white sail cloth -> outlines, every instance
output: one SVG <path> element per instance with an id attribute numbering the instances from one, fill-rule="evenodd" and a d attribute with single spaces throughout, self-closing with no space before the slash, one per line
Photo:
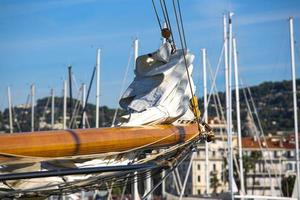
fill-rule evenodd
<path id="1" fill-rule="evenodd" d="M 192 120 L 193 116 L 189 108 L 189 101 L 192 96 L 188 80 L 183 50 L 178 50 L 173 54 L 171 54 L 171 47 L 169 43 L 165 43 L 155 52 L 150 54 L 139 56 L 136 61 L 135 78 L 124 93 L 119 103 L 123 109 L 130 111 L 130 115 L 124 116 L 128 121 L 123 125 L 130 126 L 163 123 L 169 122 L 169 124 L 187 113 Z M 194 59 L 194 56 L 186 50 L 185 55 L 190 78 L 193 70 L 192 63 Z M 190 80 L 194 92 L 195 88 L 192 78 Z"/>

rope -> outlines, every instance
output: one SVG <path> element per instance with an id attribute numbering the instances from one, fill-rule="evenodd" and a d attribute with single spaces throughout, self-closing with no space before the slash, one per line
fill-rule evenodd
<path id="1" fill-rule="evenodd" d="M 18 128 L 19 132 L 21 132 L 22 131 L 19 123 L 17 118 L 17 114 L 16 114 L 14 106 L 12 104 L 12 113 L 14 121 L 16 124 Z"/>
<path id="2" fill-rule="evenodd" d="M 130 64 L 132 59 L 132 51 L 130 51 L 128 60 L 125 72 L 123 79 L 121 88 L 119 98 L 117 99 L 121 99 L 122 94 L 124 90 L 124 87 L 126 82 L 129 69 Z M 119 108 L 117 105 L 116 108 L 113 118 L 113 120 L 111 126 L 113 127 L 115 124 L 116 119 Z"/>
<path id="3" fill-rule="evenodd" d="M 274 165 L 272 158 L 270 150 L 268 146 L 267 141 L 265 137 L 263 129 L 261 123 L 260 118 L 259 118 L 257 110 L 252 96 L 251 91 L 249 87 L 247 87 L 248 92 L 250 96 L 250 98 L 254 111 L 254 113 L 257 119 L 259 128 L 262 135 L 264 141 L 266 145 L 266 148 L 268 152 L 269 157 L 271 164 L 272 167 L 275 174 L 277 183 L 280 188 L 280 185 L 282 184 L 279 183 L 277 171 L 278 170 L 279 171 L 277 167 L 277 170 L 276 171 Z M 283 196 L 282 191 L 279 191 L 281 192 L 281 196 L 282 194 Z"/>
<path id="4" fill-rule="evenodd" d="M 217 76 L 220 66 L 222 58 L 222 57 L 224 50 L 224 44 L 223 47 L 221 51 L 220 57 L 219 58 L 218 63 L 215 74 L 213 78 L 211 87 L 208 98 L 207 105 L 209 105 L 212 93 L 213 93 L 213 90 L 216 86 L 216 80 Z M 207 108 L 204 108 L 204 114 L 201 120 L 202 121 L 204 120 L 205 112 L 207 112 Z M 211 66 L 207 57 L 208 65 L 208 67 L 211 68 Z"/>
<path id="5" fill-rule="evenodd" d="M 193 112 L 197 122 L 199 133 L 199 134 L 201 133 L 200 124 L 200 112 L 198 115 L 197 111 L 199 111 L 197 99 L 195 98 L 192 86 L 189 70 L 188 68 L 186 56 L 187 46 L 184 45 L 187 43 L 184 43 L 185 39 L 181 29 L 183 29 L 184 29 L 182 21 L 181 22 L 181 27 L 180 29 L 180 24 L 176 8 L 175 1 L 173 0 L 173 4 L 174 12 L 176 19 L 177 26 L 180 39 L 181 46 L 183 53 L 184 60 L 186 72 L 187 74 L 189 86 L 192 98 L 192 102 Z M 179 19 L 182 20 L 182 17 Z M 196 106 L 197 104 L 197 108 Z"/>
<path id="6" fill-rule="evenodd" d="M 180 29 L 179 22 L 177 14 L 176 6 L 175 5 L 174 0 L 173 1 L 174 11 L 175 13 L 177 25 L 178 30 L 181 44 L 181 47 L 183 51 L 184 57 L 184 61 L 187 74 L 191 95 L 192 96 L 194 95 L 193 88 L 192 89 L 190 74 L 188 69 L 186 57 L 186 53 L 185 48 L 187 51 L 187 46 L 184 46 L 183 41 L 184 40 L 186 39 L 183 39 L 183 36 Z"/>
<path id="7" fill-rule="evenodd" d="M 30 94 L 28 94 L 26 101 L 25 106 L 22 113 L 21 117 L 21 123 L 24 124 L 22 122 L 25 121 L 25 117 L 27 114 L 26 115 L 26 110 L 30 108 L 29 107 Z M 27 119 L 26 122 L 27 124 Z"/>
<path id="8" fill-rule="evenodd" d="M 84 112 L 86 112 L 86 109 L 88 104 L 88 100 L 90 93 L 93 81 L 93 80 L 95 76 L 96 67 L 94 67 L 91 78 L 89 86 L 88 91 L 85 102 L 86 102 L 86 103 L 82 110 L 80 124 L 79 128 L 80 127 L 82 127 L 82 120 Z"/>
<path id="9" fill-rule="evenodd" d="M 158 188 L 158 185 L 159 187 L 161 183 L 174 171 L 178 166 L 179 165 L 190 155 L 188 154 L 186 154 L 179 162 L 172 167 L 164 177 L 162 177 L 158 184 L 153 187 L 149 192 L 142 197 L 142 200 L 144 200 L 152 193 Z"/>
<path id="10" fill-rule="evenodd" d="M 45 104 L 43 113 L 42 118 L 44 120 L 46 113 L 46 111 L 49 105 L 51 96 L 50 95 L 47 99 L 46 104 Z M 38 131 L 40 131 L 40 124 L 38 124 Z"/>
<path id="11" fill-rule="evenodd" d="M 170 36 L 171 34 L 172 41 L 168 40 L 170 43 L 172 47 L 172 53 L 176 51 L 176 47 L 174 37 L 172 33 L 172 29 L 171 25 L 167 8 L 165 1 L 166 0 L 160 0 L 160 8 L 161 8 L 164 20 L 167 26 L 167 28 L 170 32 Z M 162 32 L 165 28 L 163 27 L 158 14 L 154 0 L 152 0 L 153 10 L 154 8 L 155 13 L 158 23 L 160 29 L 163 36 L 164 38 L 163 32 Z M 165 38 L 168 39 L 170 38 Z"/>
<path id="12" fill-rule="evenodd" d="M 165 23 L 166 21 L 167 27 L 168 29 L 169 27 L 169 23 L 167 19 L 163 4 L 162 0 L 160 0 L 160 7 L 161 7 L 164 19 Z"/>
<path id="13" fill-rule="evenodd" d="M 166 18 L 167 26 L 169 29 L 171 33 L 171 35 L 173 46 L 172 46 L 174 51 L 175 49 L 176 51 L 176 47 L 174 38 L 171 25 L 169 18 L 168 11 L 166 5 L 165 0 L 159 0 L 161 1 L 159 2 L 163 2 L 163 6 L 162 7 L 162 3 L 161 3 L 162 9 L 164 6 L 164 9 L 166 13 Z"/>
<path id="14" fill-rule="evenodd" d="M 69 128 L 73 128 L 74 126 L 72 125 L 75 125 L 75 128 L 78 128 L 76 121 L 77 119 L 80 106 L 81 102 L 78 100 L 80 97 L 82 92 L 82 88 L 79 88 L 78 92 L 77 93 L 77 98 L 75 100 L 75 105 L 73 109 L 72 118 L 70 119 Z"/>
<path id="15" fill-rule="evenodd" d="M 173 146 L 157 154 L 153 155 L 152 156 L 153 160 L 154 159 L 160 156 L 164 155 L 168 153 L 176 150 L 186 145 L 195 139 L 198 135 L 198 133 L 197 133 L 193 135 L 190 139 L 185 142 L 184 143 Z M 152 157 L 148 157 L 150 158 L 148 159 L 146 158 L 142 160 L 142 162 L 138 162 L 138 163 L 142 163 L 144 160 L 146 162 L 152 159 L 150 159 Z"/>
<path id="16" fill-rule="evenodd" d="M 162 27 L 159 17 L 157 10 L 155 5 L 154 0 L 152 0 L 152 3 L 155 13 L 159 26 L 159 27 L 161 31 Z"/>
<path id="17" fill-rule="evenodd" d="M 180 5 L 179 1 L 177 0 L 177 2 L 179 14 L 181 25 L 182 32 L 185 46 L 186 49 L 187 47 L 186 40 L 185 37 L 186 39 L 185 35 L 185 31 L 184 30 L 182 17 Z M 174 3 L 174 0 L 173 1 Z"/>
<path id="18" fill-rule="evenodd" d="M 127 182 L 130 177 L 130 184 L 136 181 L 132 178 L 134 175 L 130 169 L 129 171 L 111 175 L 113 176 L 108 176 L 104 177 L 101 175 L 96 175 L 90 176 L 92 175 L 85 176 L 86 178 L 81 180 L 77 180 L 69 182 L 65 182 L 63 176 L 62 179 L 58 179 L 58 181 L 64 181 L 61 183 L 56 183 L 48 185 L 35 187 L 23 190 L 17 190 L 7 193 L 10 194 L 16 194 L 21 193 L 23 194 L 27 192 L 34 192 L 39 189 L 39 193 L 36 193 L 36 195 L 45 195 L 48 191 L 48 195 L 55 195 L 55 193 L 60 193 L 64 192 L 64 194 L 70 194 L 76 192 L 80 189 L 84 188 L 86 190 L 99 189 L 104 182 L 110 182 L 118 180 L 114 186 L 115 187 L 119 187 L 123 185 Z M 137 181 L 142 181 L 150 177 L 156 176 L 160 174 L 159 170 L 155 173 L 150 174 L 151 169 L 160 168 L 160 166 L 154 166 L 154 168 L 144 168 L 139 170 L 139 177 Z M 177 164 L 173 166 L 172 171 L 180 164 L 184 161 L 188 154 L 187 151 L 183 151 L 174 158 L 173 157 L 173 161 L 180 160 Z M 45 191 L 50 188 L 54 188 L 54 187 L 58 188 L 51 190 Z M 29 183 L 33 183 L 35 181 L 25 181 Z M 179 160 L 179 156 L 181 159 Z"/>
<path id="19" fill-rule="evenodd" d="M 245 88 L 242 89 L 245 100 L 248 111 L 249 109 L 250 117 L 251 119 L 254 124 L 254 119 L 252 113 L 252 112 L 247 96 L 245 89 Z M 260 138 L 256 125 L 253 127 L 255 128 L 255 132 L 259 146 L 259 147 L 262 152 L 266 151 L 266 150 L 262 148 L 262 146 Z M 262 156 L 265 166 L 267 164 L 266 160 L 264 156 Z M 268 175 L 271 181 L 271 175 L 269 170 L 266 171 L 268 171 Z"/>

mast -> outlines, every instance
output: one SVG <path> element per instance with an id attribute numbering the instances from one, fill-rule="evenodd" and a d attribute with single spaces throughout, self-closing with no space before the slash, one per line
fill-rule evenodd
<path id="1" fill-rule="evenodd" d="M 12 114 L 12 110 L 11 95 L 11 91 L 9 86 L 8 85 L 7 90 L 8 101 L 9 115 L 9 123 L 10 133 L 13 133 L 13 125 Z"/>
<path id="2" fill-rule="evenodd" d="M 138 39 L 135 39 L 134 42 L 134 58 L 135 64 L 134 62 L 134 67 L 137 67 L 135 66 L 136 64 L 136 60 L 138 56 L 138 53 L 139 43 Z"/>
<path id="3" fill-rule="evenodd" d="M 231 128 L 230 111 L 231 113 L 230 104 L 230 89 L 229 84 L 230 86 L 229 79 L 229 75 L 228 56 L 228 43 L 227 26 L 227 22 L 226 15 L 223 16 L 224 32 L 224 57 L 225 71 L 225 75 L 226 95 L 226 117 L 227 125 L 226 123 L 227 132 L 228 138 L 227 136 L 228 142 L 228 154 L 229 174 L 229 187 L 228 189 L 231 195 L 231 199 L 233 199 L 233 184 L 232 179 L 233 175 L 232 170 L 233 165 L 232 152 L 232 141 Z M 230 19 L 230 23 L 231 25 L 231 21 Z"/>
<path id="4" fill-rule="evenodd" d="M 96 118 L 95 127 L 98 128 L 99 128 L 99 108 L 100 100 L 99 102 L 100 96 L 100 50 L 98 47 L 97 51 L 96 64 Z"/>
<path id="5" fill-rule="evenodd" d="M 68 68 L 69 82 L 69 114 L 71 121 L 70 119 L 70 124 L 69 126 L 72 126 L 71 123 L 73 115 L 73 104 L 72 106 L 73 102 L 72 87 L 72 68 L 71 64 Z M 73 127 L 69 127 L 71 128 Z"/>
<path id="6" fill-rule="evenodd" d="M 138 181 L 137 172 L 135 172 L 134 175 L 133 191 L 133 200 L 138 200 L 140 199 L 138 189 Z M 136 60 L 138 56 L 138 39 L 135 39 L 134 44 L 134 68 L 136 68 Z"/>
<path id="7" fill-rule="evenodd" d="M 296 80 L 296 76 L 295 67 L 296 69 L 295 62 L 294 43 L 294 32 L 293 21 L 293 17 L 291 17 L 289 18 L 290 30 L 290 41 L 291 61 L 291 67 L 292 77 L 293 91 L 293 95 L 294 115 L 294 121 L 295 137 L 296 165 L 296 171 L 297 175 L 296 179 L 297 183 L 297 189 L 298 199 L 300 199 L 300 177 L 299 158 L 299 145 L 298 130 L 298 126 L 297 99 L 297 93 Z"/>
<path id="8" fill-rule="evenodd" d="M 165 179 L 162 180 L 161 188 L 162 198 L 165 199 L 166 197 L 166 188 Z M 161 173 L 161 177 L 165 177 L 166 174 L 164 169 L 162 169 Z M 164 45 L 167 41 L 166 38 L 162 37 L 162 42 Z M 163 27 L 163 28 L 167 28 L 167 26 L 166 22 L 164 22 Z"/>
<path id="9" fill-rule="evenodd" d="M 84 84 L 82 84 L 82 107 L 85 108 L 86 102 L 85 103 L 86 97 L 86 85 Z M 84 109 L 83 111 L 82 124 L 82 128 L 84 129 L 85 127 L 86 113 Z"/>
<path id="10" fill-rule="evenodd" d="M 233 38 L 233 44 L 234 62 L 234 68 L 235 84 L 236 102 L 237 123 L 238 142 L 239 150 L 239 162 L 240 172 L 241 190 L 241 195 L 244 195 L 245 193 L 244 182 L 243 163 L 242 144 L 241 128 L 240 111 L 240 107 L 239 88 L 238 69 L 237 51 L 236 44 L 236 40 L 237 39 Z"/>
<path id="11" fill-rule="evenodd" d="M 54 129 L 54 118 L 55 112 L 54 114 L 55 110 L 55 99 L 54 94 L 55 96 L 54 91 L 54 89 L 51 89 L 51 128 Z"/>
<path id="12" fill-rule="evenodd" d="M 144 194 L 146 194 L 150 192 L 151 190 L 151 171 L 150 169 L 148 173 L 147 171 L 147 177 L 145 181 L 145 187 Z M 146 198 L 146 200 L 151 200 L 152 198 L 152 194 L 149 194 Z"/>
<path id="13" fill-rule="evenodd" d="M 162 198 L 165 199 L 166 195 L 165 196 L 166 192 L 166 187 L 165 180 L 163 180 L 161 186 L 161 188 Z M 161 178 L 165 177 L 166 174 L 164 169 L 162 169 L 161 176 Z"/>
<path id="14" fill-rule="evenodd" d="M 35 131 L 34 130 L 34 108 L 35 104 L 34 106 L 35 102 L 35 86 L 33 83 L 31 86 L 31 132 Z"/>
<path id="15" fill-rule="evenodd" d="M 207 90 L 206 65 L 206 49 L 201 49 L 202 53 L 203 69 L 203 87 L 204 95 L 204 122 L 207 123 L 208 121 L 208 115 L 207 94 Z M 208 143 L 209 142 L 205 141 L 205 169 L 206 187 L 206 194 L 210 193 L 209 192 L 209 171 L 208 148 Z"/>
<path id="16" fill-rule="evenodd" d="M 229 57 L 228 76 L 228 98 L 229 102 L 228 113 L 229 111 L 228 128 L 229 128 L 228 135 L 229 155 L 229 184 L 231 196 L 231 199 L 233 199 L 233 174 L 233 155 L 232 136 L 232 96 L 231 92 L 232 90 L 232 19 L 233 13 L 231 12 L 229 12 Z"/>
<path id="17" fill-rule="evenodd" d="M 67 82 L 68 81 L 64 80 L 63 85 L 63 129 L 64 129 L 68 128 L 66 126 L 66 120 L 67 104 Z"/>

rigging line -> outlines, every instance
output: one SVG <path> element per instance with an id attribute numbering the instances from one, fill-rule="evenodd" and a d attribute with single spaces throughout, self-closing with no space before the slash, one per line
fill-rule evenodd
<path id="1" fill-rule="evenodd" d="M 79 88 L 78 85 L 74 72 L 72 70 L 72 79 L 74 83 L 75 88 L 77 91 L 81 89 Z"/>
<path id="2" fill-rule="evenodd" d="M 185 146 L 193 140 L 198 136 L 198 132 L 197 134 L 194 134 L 194 136 L 182 144 L 176 145 L 166 149 L 166 150 L 163 151 L 157 154 L 150 156 L 152 157 L 142 159 L 137 162 L 137 163 L 150 161 L 151 159 L 149 158 L 153 158 L 154 159 L 160 156 L 166 155 L 165 154 L 176 150 Z"/>
<path id="3" fill-rule="evenodd" d="M 183 55 L 185 66 L 186 71 L 188 79 L 189 86 L 191 94 L 192 99 L 194 95 L 194 94 L 189 71 L 187 63 L 186 55 L 187 47 L 185 49 L 184 46 L 183 41 L 180 28 L 176 8 L 174 1 L 175 0 L 173 0 L 173 4 L 174 12 L 176 19 L 177 26 L 180 39 L 181 46 L 183 53 Z M 199 131 L 201 134 L 200 127 L 200 123 L 199 119 L 200 120 L 196 114 L 195 112 L 194 115 L 197 121 Z M 194 107 L 194 104 L 193 105 Z"/>
<path id="4" fill-rule="evenodd" d="M 20 125 L 18 121 L 14 106 L 12 104 L 12 113 L 14 121 L 17 125 L 19 132 L 22 132 Z"/>
<path id="5" fill-rule="evenodd" d="M 91 190 L 96 187 L 98 188 L 102 185 L 98 186 L 97 185 L 100 180 L 102 181 L 100 182 L 110 182 L 116 179 L 114 178 L 116 177 L 102 177 L 102 178 L 97 176 L 95 180 L 95 178 L 87 184 L 85 186 L 73 187 L 68 183 L 63 183 L 56 185 L 61 188 L 59 189 L 50 191 L 48 191 L 52 193 L 64 191 L 65 192 L 73 193 L 77 191 L 81 188 L 81 189 L 84 188 L 90 190 Z M 114 187 L 119 187 L 124 185 L 124 181 L 126 177 L 125 178 L 122 174 L 126 175 L 127 173 L 127 179 L 130 174 L 132 179 L 133 175 L 134 176 L 132 172 L 128 171 L 130 172 L 123 173 L 119 173 L 118 178 L 118 179 L 122 179 L 123 181 L 118 181 L 117 184 L 114 185 Z M 140 171 L 139 174 L 142 177 L 138 179 L 138 181 L 142 181 L 146 179 L 148 177 L 147 172 L 151 171 L 151 168 L 150 170 Z M 83 180 L 79 180 L 71 182 L 71 184 L 82 183 L 80 182 L 85 182 L 87 179 Z M 153 174 L 153 177 L 157 177 L 159 173 L 158 172 Z M 34 189 L 33 189 L 29 190 L 26 191 L 29 192 L 34 191 Z M 46 186 L 45 189 L 49 187 Z M 52 187 L 53 187 L 53 185 L 49 186 Z M 88 179 L 92 179 L 92 177 Z"/>
<path id="6" fill-rule="evenodd" d="M 127 177 L 125 181 L 125 184 L 124 184 L 121 196 L 121 200 L 125 199 L 124 198 L 125 193 L 127 185 L 129 174 L 125 177 Z"/>
<path id="7" fill-rule="evenodd" d="M 219 113 L 221 116 L 220 115 L 219 119 L 226 124 L 225 114 L 224 113 L 222 104 L 220 98 L 218 90 L 216 86 L 216 84 L 214 88 L 215 95 L 213 95 L 215 101 L 216 100 L 217 100 L 215 104 L 216 104 L 216 110 L 219 110 L 220 113 Z M 223 142 L 225 140 L 225 136 L 224 136 L 222 128 L 220 128 L 220 132 L 222 137 Z M 213 78 L 213 76 L 212 71 L 210 67 L 209 65 L 210 75 L 211 81 Z"/>
<path id="8" fill-rule="evenodd" d="M 78 128 L 76 121 L 78 116 L 77 116 L 79 111 L 80 105 L 80 101 L 78 100 L 81 95 L 82 90 L 80 87 L 77 93 L 77 98 L 75 100 L 75 105 L 73 109 L 72 116 L 72 118 L 70 120 L 69 127 L 72 128 L 74 123 L 75 120 L 75 128 Z"/>
<path id="9" fill-rule="evenodd" d="M 263 149 L 262 146 L 259 134 L 258 133 L 257 126 L 256 128 L 255 122 L 253 117 L 252 112 L 248 99 L 245 88 L 242 88 L 243 93 L 246 105 L 250 115 L 250 118 L 254 124 L 254 129 L 255 127 L 254 133 L 255 131 L 255 135 L 257 138 L 257 142 L 258 140 L 259 147 L 262 153 L 263 152 L 267 150 L 265 149 Z M 262 156 L 264 164 L 266 165 L 267 164 L 266 160 L 264 156 Z M 271 180 L 271 175 L 269 170 L 266 171 L 268 171 L 268 175 Z M 265 178 L 265 175 L 264 176 Z"/>
<path id="10" fill-rule="evenodd" d="M 46 111 L 49 105 L 51 96 L 50 95 L 47 99 L 46 103 L 44 107 L 42 118 L 43 121 L 45 121 L 44 118 L 45 120 Z M 38 125 L 38 131 L 40 131 L 40 122 Z"/>
<path id="11" fill-rule="evenodd" d="M 195 156 L 196 152 L 192 152 L 191 158 L 189 163 L 188 167 L 184 181 L 183 187 L 181 191 L 179 200 L 182 200 L 183 195 L 185 190 L 187 181 L 189 176 L 192 165 L 192 162 Z"/>
<path id="12" fill-rule="evenodd" d="M 90 81 L 90 82 L 89 86 L 88 91 L 85 102 L 86 102 L 86 103 L 82 110 L 80 124 L 79 128 L 80 126 L 82 129 L 82 121 L 84 113 L 84 111 L 85 113 L 87 108 L 88 102 L 88 100 L 90 93 L 93 81 L 93 80 L 95 76 L 96 67 L 94 67 Z"/>
<path id="13" fill-rule="evenodd" d="M 121 88 L 120 93 L 118 100 L 120 100 L 122 96 L 122 94 L 124 91 L 124 87 L 126 82 L 129 69 L 129 67 L 131 63 L 133 53 L 132 50 L 131 50 L 129 54 L 129 56 L 125 72 L 123 79 Z M 113 120 L 111 126 L 113 127 L 115 124 L 116 119 L 118 112 L 119 108 L 117 105 L 116 108 L 113 118 Z"/>
<path id="14" fill-rule="evenodd" d="M 91 176 L 87 178 L 82 180 L 76 180 L 68 182 L 58 183 L 56 183 L 48 185 L 34 187 L 23 190 L 18 189 L 14 191 L 8 193 L 8 194 L 21 193 L 29 192 L 33 192 L 37 190 L 42 190 L 42 189 L 46 190 L 48 188 L 58 187 L 60 188 L 55 191 L 60 192 L 63 190 L 67 190 L 70 185 L 72 184 L 76 184 L 90 180 L 92 184 L 88 185 L 85 186 L 87 187 L 91 185 L 96 184 L 98 183 L 94 181 L 102 180 L 108 182 L 106 181 L 110 181 L 115 178 L 110 176 L 107 177 Z M 128 172 L 118 173 L 120 174 L 116 177 L 122 177 L 122 175 L 130 174 L 134 171 L 130 170 L 126 171 Z M 142 170 L 146 170 L 150 168 L 145 168 L 138 169 L 139 170 L 139 174 L 143 175 L 142 172 Z M 154 166 L 149 169 L 154 168 L 155 168 L 155 166 Z M 31 181 L 26 181 L 29 182 L 33 182 Z M 80 186 L 79 186 L 80 188 L 82 187 Z"/>
<path id="15" fill-rule="evenodd" d="M 150 194 L 156 190 L 158 186 L 160 186 L 163 181 L 174 171 L 176 167 L 182 163 L 189 155 L 188 153 L 176 164 L 166 173 L 164 177 L 161 178 L 161 179 L 156 186 L 155 186 L 146 194 L 142 197 L 142 200 L 146 200 L 146 199 Z"/>
<path id="16" fill-rule="evenodd" d="M 108 176 L 104 177 L 100 175 L 100 177 L 96 175 L 82 180 L 78 180 L 72 181 L 68 183 L 62 183 L 57 185 L 64 188 L 61 189 L 69 189 L 67 187 L 72 184 L 77 184 L 81 182 L 85 182 L 89 179 L 89 183 L 83 187 L 85 188 L 90 187 L 93 185 L 97 184 L 97 182 L 95 181 L 108 182 L 114 180 L 116 180 L 116 176 L 119 181 L 115 185 L 115 187 L 119 187 L 123 185 L 124 187 L 124 182 L 125 182 L 127 178 L 130 185 L 131 184 L 138 181 L 142 181 L 149 177 L 152 177 L 147 174 L 147 173 L 151 171 L 153 169 L 158 169 L 162 167 L 157 166 L 153 167 L 148 167 L 142 168 L 138 170 L 138 175 L 139 175 L 137 180 L 134 180 L 133 177 L 135 176 L 132 170 L 128 170 L 124 172 L 120 172 L 115 176 Z M 153 176 L 157 176 L 159 174 L 157 173 L 153 173 L 152 172 Z M 54 185 L 49 186 L 52 187 L 56 185 Z"/>
<path id="17" fill-rule="evenodd" d="M 164 19 L 165 23 L 166 21 L 167 28 L 169 28 L 169 21 L 167 19 L 163 4 L 162 0 L 160 0 L 160 4 L 162 11 Z"/>
<path id="18" fill-rule="evenodd" d="M 279 183 L 277 171 L 275 169 L 271 154 L 271 152 L 268 146 L 268 144 L 264 134 L 264 131 L 263 131 L 261 123 L 256 108 L 254 101 L 252 97 L 251 91 L 249 87 L 247 87 L 248 93 L 250 97 L 251 102 L 253 107 L 255 116 L 256 116 L 258 125 L 260 130 L 260 132 L 262 135 L 262 137 L 266 145 L 266 147 L 268 154 L 271 164 L 271 166 L 275 174 L 276 180 L 278 185 L 280 186 L 280 183 Z M 281 190 L 281 194 L 282 196 L 282 192 Z M 279 172 L 278 168 L 277 169 Z"/>
<path id="19" fill-rule="evenodd" d="M 254 111 L 254 113 L 257 119 L 259 128 L 262 135 L 263 139 L 266 144 L 266 148 L 268 152 L 269 157 L 271 162 L 271 165 L 275 174 L 276 178 L 276 180 L 279 187 L 280 185 L 278 178 L 277 170 L 279 171 L 277 167 L 276 171 L 275 168 L 272 158 L 270 149 L 269 149 L 267 141 L 265 137 L 261 122 L 255 105 L 252 95 L 251 91 L 249 87 L 247 87 L 248 92 L 250 96 L 250 99 L 252 103 Z M 282 191 L 280 191 L 281 193 L 281 195 L 283 195 Z"/>
<path id="20" fill-rule="evenodd" d="M 216 113 L 219 120 L 220 119 L 222 123 L 224 120 L 225 122 L 224 117 L 225 119 L 223 109 L 220 99 L 217 87 L 216 86 L 215 84 L 214 90 L 215 94 L 212 95 L 213 97 L 214 102 L 215 106 Z M 211 83 L 213 79 L 213 75 L 212 70 L 210 66 L 208 66 L 209 71 L 210 75 L 209 78 L 210 76 Z M 220 130 L 219 128 L 220 132 L 220 133 L 222 137 L 222 140 L 226 139 L 224 137 L 224 135 L 221 127 Z"/>
<path id="21" fill-rule="evenodd" d="M 92 184 L 96 184 L 92 181 L 102 180 L 104 181 L 108 181 L 114 178 L 109 176 L 107 177 L 100 177 L 96 175 L 96 176 L 89 175 L 86 179 L 78 180 L 67 182 L 59 183 L 55 183 L 51 185 L 40 186 L 26 189 L 24 190 L 16 190 L 16 192 L 28 192 L 33 191 L 39 189 L 45 189 L 53 187 L 60 187 L 60 189 L 58 190 L 67 189 L 66 187 L 68 187 L 72 184 L 74 184 L 87 181 L 88 180 L 90 181 L 90 185 Z M 131 170 L 126 171 L 128 172 L 119 173 L 118 177 L 121 177 L 123 173 L 124 174 L 131 173 Z M 28 182 L 34 182 L 32 181 L 25 181 Z"/>
<path id="22" fill-rule="evenodd" d="M 165 12 L 166 12 L 166 15 L 170 30 L 172 33 L 171 24 L 169 18 L 169 16 L 167 8 L 165 1 L 166 0 L 162 0 Z"/>
<path id="23" fill-rule="evenodd" d="M 217 95 L 216 94 L 212 94 L 213 100 L 214 105 L 216 114 L 219 119 L 221 119 L 220 116 L 220 112 L 218 108 L 217 97 Z"/>
<path id="24" fill-rule="evenodd" d="M 26 114 L 27 116 L 26 111 L 29 107 L 30 94 L 28 94 L 25 105 L 25 109 L 24 107 L 21 118 L 21 123 L 24 122 L 25 118 Z M 27 124 L 27 119 L 26 122 Z"/>
<path id="25" fill-rule="evenodd" d="M 184 41 L 185 47 L 186 49 L 187 47 L 187 46 L 185 34 L 183 23 L 181 11 L 181 9 L 180 5 L 179 0 L 177 0 L 178 11 L 179 13 L 181 27 Z M 174 0 L 173 0 L 173 4 L 174 2 Z"/>
<path id="26" fill-rule="evenodd" d="M 169 18 L 168 11 L 166 5 L 165 0 L 160 0 L 160 4 L 163 12 L 165 23 L 166 21 L 167 27 L 170 30 L 171 34 L 172 41 L 173 45 L 171 44 L 173 49 L 176 50 L 176 47 L 174 38 L 171 25 Z"/>
<path id="27" fill-rule="evenodd" d="M 171 33 L 172 40 L 174 47 L 174 49 L 176 49 L 175 42 L 173 35 L 172 29 L 170 21 L 168 12 L 167 7 L 165 1 L 166 0 L 163 0 L 163 4 L 166 12 L 167 19 L 169 24 L 169 28 Z"/>
<path id="28" fill-rule="evenodd" d="M 224 50 L 224 44 L 223 47 L 221 51 L 220 57 L 219 58 L 217 67 L 213 80 L 212 79 L 212 84 L 210 90 L 207 102 L 207 106 L 208 106 L 210 102 L 211 96 L 213 92 L 214 87 L 216 87 L 216 80 L 220 66 L 222 58 L 222 57 Z M 207 60 L 206 58 L 209 67 L 211 68 L 211 66 L 208 58 L 207 56 Z M 206 115 L 203 114 L 201 121 L 205 120 L 204 119 L 204 116 Z M 206 111 L 207 113 L 207 108 L 204 108 L 204 114 Z"/>
<path id="29" fill-rule="evenodd" d="M 154 0 L 152 0 L 152 3 L 155 13 L 158 23 L 160 30 L 162 30 L 162 27 L 159 17 L 155 4 Z"/>
<path id="30" fill-rule="evenodd" d="M 220 120 L 224 120 L 225 118 L 223 107 L 219 96 L 219 92 L 215 84 L 214 90 L 215 94 L 213 96 L 214 101 L 216 105 L 217 113 L 219 113 L 219 118 Z M 211 68 L 209 68 L 210 72 L 211 80 L 212 78 L 213 75 L 212 74 Z"/>
<path id="31" fill-rule="evenodd" d="M 134 173 L 130 172 L 125 172 L 124 174 L 123 172 L 124 176 L 120 176 L 116 177 L 123 180 L 116 182 L 116 184 L 114 184 L 114 188 L 121 187 L 121 186 L 125 186 L 127 179 L 127 184 L 130 185 L 136 182 L 141 182 L 147 179 L 148 178 L 153 177 L 157 177 L 158 173 L 154 173 L 153 176 L 149 176 L 147 173 L 151 171 L 151 169 L 147 170 L 146 168 L 144 171 L 139 171 L 138 175 L 138 179 L 134 180 L 133 177 L 135 177 Z M 114 181 L 116 180 L 115 177 L 109 177 L 107 178 L 101 179 L 96 179 L 95 181 L 108 182 Z M 93 182 L 88 185 L 84 187 L 86 188 L 90 187 L 94 187 L 96 186 L 92 186 L 98 183 Z M 128 176 L 124 177 L 125 175 L 126 175 Z"/>
<path id="32" fill-rule="evenodd" d="M 217 94 L 213 95 L 213 99 L 214 103 L 215 107 L 214 105 L 216 113 L 218 119 L 221 120 L 222 123 L 222 118 L 220 117 L 222 117 L 218 108 L 218 104 L 217 95 L 215 95 Z M 222 139 L 223 141 L 225 139 L 222 131 L 222 130 L 221 126 L 219 129 Z"/>
<path id="33" fill-rule="evenodd" d="M 78 93 L 77 91 L 77 96 L 74 110 L 73 111 L 73 115 L 72 124 L 73 124 L 75 120 L 75 125 L 77 129 L 78 127 L 76 121 L 78 117 L 78 113 L 80 108 L 82 107 L 81 105 L 81 101 L 78 100 L 82 94 L 82 88 L 79 88 Z"/>

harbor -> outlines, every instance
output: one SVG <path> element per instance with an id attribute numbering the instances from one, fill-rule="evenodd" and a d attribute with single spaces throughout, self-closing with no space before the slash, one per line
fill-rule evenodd
<path id="1" fill-rule="evenodd" d="M 260 199 L 300 199 L 299 130 L 299 52 L 300 17 L 298 12 L 300 5 L 297 1 L 262 2 L 214 1 L 149 0 L 143 3 L 137 0 L 107 1 L 64 0 L 39 2 L 2 2 L 0 19 L 5 31 L 0 34 L 3 45 L 0 49 L 0 95 L 0 199 L 14 199 L 83 200 L 96 199 L 133 200 Z"/>

